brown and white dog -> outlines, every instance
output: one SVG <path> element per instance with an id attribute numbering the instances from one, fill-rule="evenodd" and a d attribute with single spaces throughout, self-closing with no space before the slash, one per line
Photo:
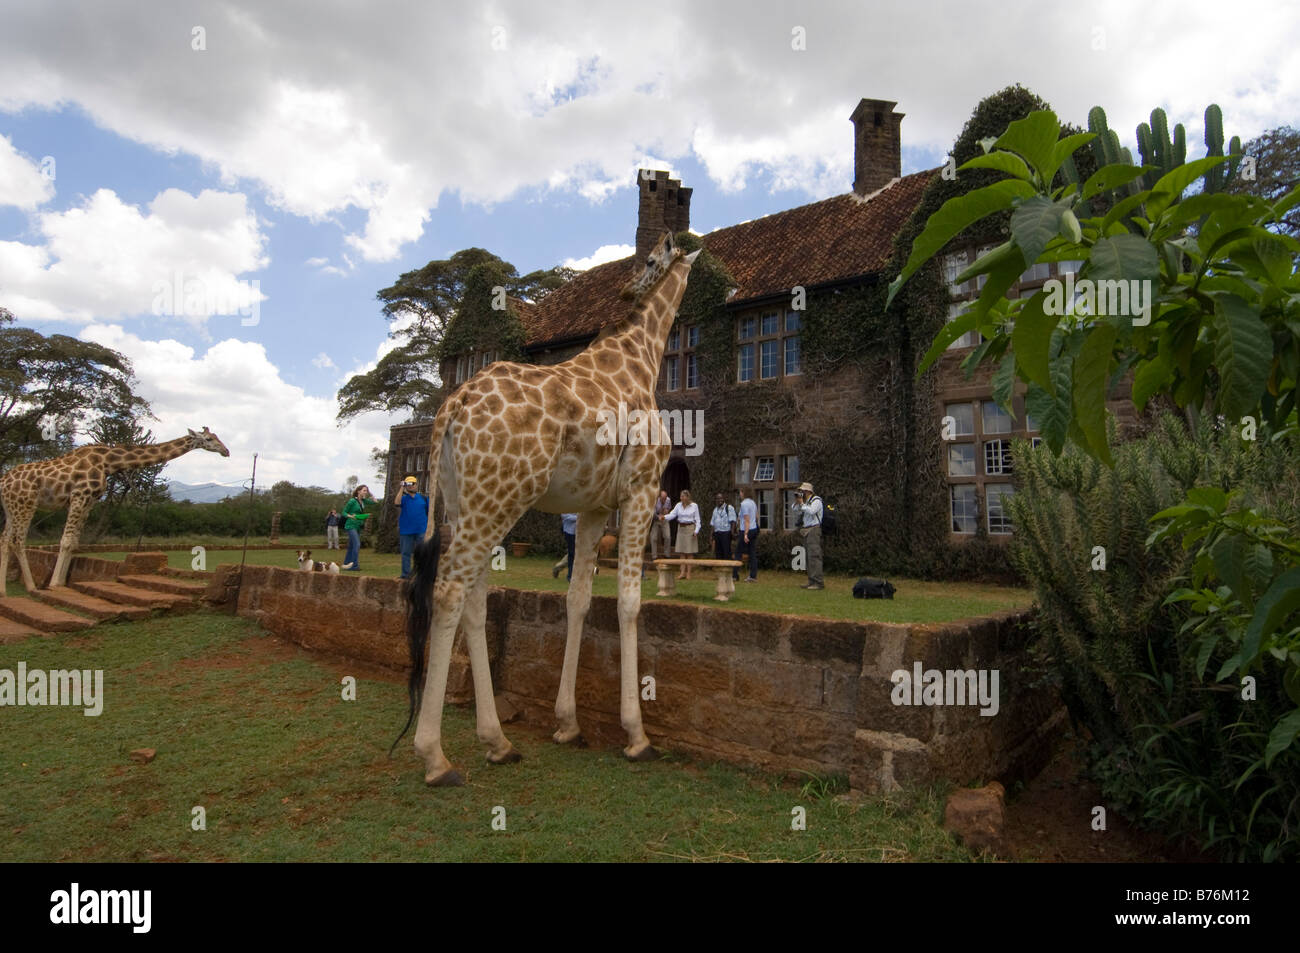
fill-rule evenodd
<path id="1" fill-rule="evenodd" d="M 303 571 L 307 571 L 339 573 L 340 569 L 337 563 L 332 562 L 326 563 L 320 562 L 316 562 L 311 559 L 311 550 L 298 551 L 297 557 L 299 569 Z"/>

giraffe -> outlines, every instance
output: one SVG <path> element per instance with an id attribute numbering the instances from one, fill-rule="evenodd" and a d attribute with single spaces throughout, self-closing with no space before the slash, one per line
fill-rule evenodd
<path id="1" fill-rule="evenodd" d="M 578 512 L 574 570 L 566 598 L 567 637 L 556 704 L 556 743 L 584 744 L 576 714 L 575 686 L 582 627 L 590 604 L 595 551 L 610 513 L 619 510 L 618 616 L 621 640 L 620 717 L 629 739 L 624 756 L 638 762 L 658 757 L 642 726 L 637 667 L 637 621 L 640 608 L 642 555 L 659 483 L 670 452 L 668 435 L 656 411 L 655 388 L 666 342 L 698 251 L 688 254 L 675 247 L 670 232 L 662 237 L 640 272 L 621 292 L 630 312 L 604 327 L 587 349 L 566 362 L 548 367 L 497 361 L 449 395 L 435 417 L 431 439 L 431 500 L 440 488 L 454 533 L 439 573 L 436 521 L 431 519 L 423 542 L 416 547 L 414 575 L 408 584 L 408 643 L 411 660 L 408 720 L 399 741 L 417 716 L 414 744 L 425 765 L 425 783 L 431 786 L 457 786 L 464 781 L 441 750 L 441 723 L 451 651 L 459 624 L 464 630 L 471 663 L 479 740 L 487 746 L 487 762 L 500 765 L 522 759 L 502 731 L 495 705 L 485 633 L 487 568 L 492 549 L 530 507 L 551 513 Z M 617 413 L 621 402 L 631 412 L 640 409 L 657 432 L 619 445 L 602 438 L 597 422 Z M 426 644 L 430 648 L 427 676 L 421 689 Z"/>
<path id="2" fill-rule="evenodd" d="M 4 586 L 10 553 L 16 556 L 24 585 L 29 593 L 37 588 L 30 570 L 25 549 L 25 538 L 36 506 L 67 507 L 68 513 L 58 555 L 50 583 L 51 587 L 64 586 L 71 558 L 90 508 L 106 488 L 108 476 L 116 472 L 148 466 L 176 458 L 194 449 L 202 449 L 229 456 L 229 451 L 217 436 L 204 427 L 202 432 L 188 431 L 188 435 L 164 443 L 135 446 L 88 445 L 60 457 L 18 465 L 0 477 L 0 497 L 6 516 L 4 535 L 0 540 L 0 597 L 4 597 Z"/>

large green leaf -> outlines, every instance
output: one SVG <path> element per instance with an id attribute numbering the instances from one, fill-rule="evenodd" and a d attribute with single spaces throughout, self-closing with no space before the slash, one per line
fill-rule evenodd
<path id="1" fill-rule="evenodd" d="M 1256 307 L 1234 294 L 1215 295 L 1214 344 L 1214 358 L 1220 379 L 1216 409 L 1233 422 L 1256 411 L 1267 381 L 1273 354 L 1272 338 Z"/>
<path id="2" fill-rule="evenodd" d="M 1002 151 L 998 151 L 977 156 L 958 167 L 958 171 L 980 168 L 986 168 L 1005 172 L 1017 178 L 1029 181 L 1032 177 L 1032 172 L 1021 158 L 1013 153 Z"/>
<path id="3" fill-rule="evenodd" d="M 886 305 L 890 304 L 903 284 L 927 261 L 957 235 L 974 223 L 994 213 L 1011 208 L 1015 198 L 1027 198 L 1035 194 L 1033 187 L 1021 180 L 1008 179 L 951 199 L 928 219 L 923 230 L 914 243 L 907 262 L 897 278 L 890 284 Z"/>
<path id="4" fill-rule="evenodd" d="M 1265 754 L 1265 768 L 1271 768 L 1273 761 L 1282 753 L 1293 744 L 1296 738 L 1300 733 L 1300 708 L 1297 708 L 1281 718 L 1275 725 L 1269 737 Z"/>
<path id="5" fill-rule="evenodd" d="M 947 323 L 941 328 L 921 362 L 917 372 L 918 376 L 926 371 L 937 358 L 942 355 L 951 343 L 962 335 L 978 326 L 979 316 L 973 310 L 968 310 Z"/>
<path id="6" fill-rule="evenodd" d="M 1067 209 L 1040 195 L 1026 200 L 1017 207 L 1011 217 L 1010 226 L 1013 239 L 1022 252 L 1026 263 L 1033 263 L 1060 230 L 1062 218 Z"/>
<path id="7" fill-rule="evenodd" d="M 1159 276 L 1159 258 L 1156 248 L 1141 237 L 1129 234 L 1122 234 L 1099 239 L 1094 246 L 1087 270 L 1087 277 L 1096 280 L 1156 280 Z"/>
<path id="8" fill-rule="evenodd" d="M 1139 413 L 1143 411 L 1148 400 L 1170 382 L 1173 370 L 1159 353 L 1155 358 L 1142 364 L 1135 374 L 1130 397 Z"/>
<path id="9" fill-rule="evenodd" d="M 1097 170 L 1084 184 L 1080 197 L 1085 200 L 1103 192 L 1108 192 L 1142 176 L 1147 169 L 1146 167 L 1121 164 L 1111 164 Z"/>
<path id="10" fill-rule="evenodd" d="M 1015 362 L 1013 354 L 1008 353 L 1004 357 L 991 379 L 993 400 L 1008 413 L 1012 413 L 1012 400 L 1016 378 L 1015 373 Z"/>
<path id="11" fill-rule="evenodd" d="M 1054 145 L 1051 163 L 1053 177 L 1059 168 L 1070 159 L 1074 152 L 1097 137 L 1094 133 L 1085 132 L 1070 135 L 1059 139 Z"/>
<path id="12" fill-rule="evenodd" d="M 1029 384 L 1026 395 L 1026 412 L 1035 419 L 1041 434 L 1054 454 L 1059 454 L 1063 448 L 1069 429 L 1071 418 L 1070 385 L 1074 358 L 1068 353 L 1059 353 L 1050 361 L 1050 374 L 1053 386 L 1049 389 L 1044 389 L 1033 383 Z"/>
<path id="13" fill-rule="evenodd" d="M 1225 156 L 1211 156 L 1183 164 L 1173 169 L 1157 181 L 1151 190 L 1151 195 L 1145 206 L 1146 215 L 1149 220 L 1154 221 L 1171 205 L 1176 202 L 1186 188 L 1208 171 L 1226 161 Z"/>
<path id="14" fill-rule="evenodd" d="M 1047 293 L 1039 289 L 1023 306 L 1015 318 L 1015 324 L 1012 330 L 1012 345 L 1016 363 L 1025 378 L 1036 383 L 1046 391 L 1052 388 L 1049 365 L 1051 336 L 1059 320 L 1057 316 L 1045 314 L 1043 306 Z"/>
<path id="15" fill-rule="evenodd" d="M 1257 603 L 1243 640 L 1241 656 L 1247 665 L 1259 654 L 1264 635 L 1276 632 L 1290 615 L 1300 607 L 1300 566 L 1292 568 L 1277 578 Z"/>
<path id="16" fill-rule="evenodd" d="M 1087 441 L 1085 449 L 1108 466 L 1112 464 L 1106 433 L 1106 388 L 1112 351 L 1117 333 L 1113 325 L 1101 324 L 1090 330 L 1075 361 L 1072 388 L 1072 402 L 1075 422 Z"/>
<path id="17" fill-rule="evenodd" d="M 995 143 L 997 147 L 1015 152 L 1022 156 L 1038 174 L 1043 185 L 1049 185 L 1060 163 L 1054 155 L 1060 132 L 1060 124 L 1055 114 L 1047 110 L 1038 110 L 1021 119 L 1012 122 Z"/>

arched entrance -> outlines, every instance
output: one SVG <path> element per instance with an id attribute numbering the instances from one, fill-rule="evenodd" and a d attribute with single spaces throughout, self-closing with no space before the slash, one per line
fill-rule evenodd
<path id="1" fill-rule="evenodd" d="M 661 487 L 667 491 L 670 500 L 676 503 L 682 490 L 691 490 L 690 472 L 683 458 L 678 456 L 673 456 L 668 463 L 661 478 Z"/>

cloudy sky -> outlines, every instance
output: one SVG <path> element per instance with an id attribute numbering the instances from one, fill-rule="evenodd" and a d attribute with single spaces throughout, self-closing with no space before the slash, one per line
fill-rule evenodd
<path id="1" fill-rule="evenodd" d="M 903 172 L 938 166 L 978 99 L 1013 82 L 1024 83 L 1081 126 L 1097 103 L 1135 153 L 1135 128 L 1157 104 L 1188 127 L 1189 153 L 1201 149 L 1204 105 L 1220 103 L 1227 133 L 1249 138 L 1300 114 L 1300 4 L 1257 0 L 1236 10 L 1216 2 L 843 2 L 435 3 L 275 2 L 65 3 L 0 0 L 0 301 L 26 326 L 101 342 L 130 356 L 161 440 L 207 425 L 231 446 L 230 460 L 194 453 L 168 465 L 168 479 L 239 483 L 257 451 L 259 478 L 340 487 L 350 473 L 374 482 L 366 457 L 395 421 L 375 413 L 339 429 L 334 394 L 349 375 L 370 368 L 392 343 L 374 294 L 402 273 L 470 246 L 485 247 L 526 271 L 565 262 L 583 267 L 627 254 L 634 239 L 637 167 L 667 168 L 693 188 L 692 228 L 699 233 L 850 190 L 852 178 L 851 110 L 862 96 L 895 100 L 903 114 Z M 208 295 L 185 297 L 195 277 Z"/>

